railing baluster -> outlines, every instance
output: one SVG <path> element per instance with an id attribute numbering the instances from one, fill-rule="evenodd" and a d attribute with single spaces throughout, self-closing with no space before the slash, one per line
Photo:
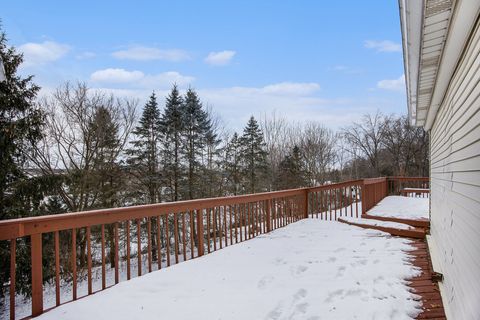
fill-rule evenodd
<path id="1" fill-rule="evenodd" d="M 178 264 L 179 262 L 179 243 L 178 224 L 178 215 L 175 211 L 174 216 L 174 240 L 175 258 L 175 263 Z"/>
<path id="2" fill-rule="evenodd" d="M 233 206 L 234 210 L 234 218 L 235 234 L 235 243 L 238 243 L 238 215 L 237 217 L 238 211 L 238 206 L 236 205 Z"/>
<path id="3" fill-rule="evenodd" d="M 106 260 L 105 255 L 105 227 L 102 223 L 101 228 L 101 254 L 102 264 L 101 268 L 102 274 L 102 289 L 103 291 L 106 287 L 106 269 L 105 264 Z M 127 246 L 127 250 L 128 250 L 129 242 L 128 240 Z M 127 262 L 128 264 L 128 259 Z"/>
<path id="4" fill-rule="evenodd" d="M 139 277 L 142 275 L 142 257 L 141 238 L 141 221 L 140 219 L 136 219 L 137 229 L 137 273 Z"/>
<path id="5" fill-rule="evenodd" d="M 197 229 L 198 241 L 198 256 L 203 256 L 204 254 L 204 239 L 203 220 L 203 209 L 199 209 L 201 210 L 196 210 Z"/>
<path id="6" fill-rule="evenodd" d="M 161 245 L 161 231 L 160 220 L 161 220 L 160 216 L 158 216 L 156 217 L 157 235 L 156 233 L 157 239 L 157 260 L 158 268 L 159 270 L 162 268 L 162 264 Z"/>
<path id="7" fill-rule="evenodd" d="M 217 213 L 216 207 L 213 207 L 212 210 L 212 219 L 213 237 L 213 247 L 215 252 L 217 249 L 217 244 L 216 246 L 217 238 L 217 226 L 216 215 L 217 217 L 216 211 Z"/>
<path id="8" fill-rule="evenodd" d="M 55 261 L 55 290 L 56 306 L 60 306 L 60 258 L 59 253 L 60 249 L 59 242 L 59 232 L 58 230 L 54 232 L 54 241 Z"/>
<path id="9" fill-rule="evenodd" d="M 252 224 L 251 207 L 250 209 L 251 203 L 247 202 L 246 204 L 245 202 L 245 206 L 246 224 L 246 240 L 249 239 L 251 239 L 252 235 Z"/>
<path id="10" fill-rule="evenodd" d="M 148 267 L 148 272 L 152 272 L 152 247 L 151 228 L 151 220 L 148 216 L 147 219 L 147 247 L 148 253 L 147 251 Z"/>
<path id="11" fill-rule="evenodd" d="M 76 228 L 72 228 L 72 254 L 71 258 L 72 270 L 72 295 L 73 300 L 77 300 L 77 273 L 76 252 Z"/>
<path id="12" fill-rule="evenodd" d="M 170 243 L 169 226 L 168 215 L 169 214 L 165 215 L 164 226 L 166 238 L 166 247 L 167 263 L 167 267 L 170 266 Z"/>
<path id="13" fill-rule="evenodd" d="M 14 320 L 15 318 L 15 300 L 16 292 L 15 288 L 16 284 L 16 238 L 10 240 L 10 284 L 9 288 L 10 300 L 10 309 L 9 307 L 10 313 L 10 320 Z"/>
<path id="14" fill-rule="evenodd" d="M 224 219 L 224 229 L 225 235 L 224 233 L 225 243 L 225 247 L 229 246 L 228 245 L 228 239 L 227 222 L 227 206 L 224 205 L 223 207 Z"/>
<path id="15" fill-rule="evenodd" d="M 194 227 L 193 212 L 191 211 L 189 211 L 190 233 L 191 253 L 191 259 L 195 258 L 194 257 Z"/>
<path id="16" fill-rule="evenodd" d="M 247 203 L 243 203 L 242 209 L 243 219 L 243 223 L 244 237 L 244 241 L 248 239 L 248 220 L 247 213 L 248 215 L 247 207 Z"/>
<path id="17" fill-rule="evenodd" d="M 114 225 L 114 246 L 113 251 L 114 249 L 115 275 L 115 284 L 118 284 L 119 282 L 119 237 L 118 222 L 115 222 Z"/>
<path id="18" fill-rule="evenodd" d="M 91 233 L 90 226 L 87 226 L 86 228 L 87 256 L 87 267 L 88 295 L 92 294 L 92 265 L 91 246 Z"/>
<path id="19" fill-rule="evenodd" d="M 130 221 L 128 220 L 125 221 L 126 242 L 126 253 L 127 273 L 127 280 L 130 280 L 131 278 L 131 261 L 130 252 L 131 250 L 130 245 L 131 247 L 130 240 Z M 104 265 L 104 263 L 102 260 L 102 265 Z M 103 238 L 103 233 L 102 235 L 102 240 Z M 103 227 L 102 225 L 102 229 L 103 231 Z"/>
<path id="20" fill-rule="evenodd" d="M 186 240 L 186 225 L 185 212 L 183 212 L 181 213 L 182 217 L 182 241 L 183 261 L 185 261 L 187 260 L 186 255 L 186 247 L 187 249 Z"/>
<path id="21" fill-rule="evenodd" d="M 207 253 L 210 253 L 210 219 L 210 210 L 208 207 L 206 210 L 207 230 L 206 234 L 207 238 Z"/>

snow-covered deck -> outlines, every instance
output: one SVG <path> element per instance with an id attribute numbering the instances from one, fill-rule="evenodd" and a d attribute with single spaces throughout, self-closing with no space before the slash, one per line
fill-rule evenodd
<path id="1" fill-rule="evenodd" d="M 230 246 L 214 253 L 121 283 L 109 289 L 61 306 L 41 315 L 39 319 L 245 319 L 409 319 L 417 315 L 419 305 L 403 279 L 410 278 L 419 274 L 419 269 L 410 265 L 408 250 L 414 250 L 409 239 L 386 236 L 383 232 L 363 229 L 333 221 L 323 221 L 315 219 L 305 219 L 246 242 Z"/>
<path id="2" fill-rule="evenodd" d="M 381 200 L 378 204 L 368 211 L 368 215 L 372 216 L 387 217 L 391 217 L 403 219 L 420 220 L 429 220 L 429 198 L 419 198 L 399 196 L 388 196 Z"/>

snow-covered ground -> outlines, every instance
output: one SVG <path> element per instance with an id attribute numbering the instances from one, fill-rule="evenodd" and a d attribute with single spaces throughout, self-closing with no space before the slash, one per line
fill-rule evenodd
<path id="1" fill-rule="evenodd" d="M 413 250 L 407 239 L 390 237 L 381 232 L 318 219 L 305 219 L 243 243 L 228 247 L 211 254 L 127 281 L 111 288 L 71 303 L 65 304 L 42 315 L 39 319 L 256 319 L 410 319 L 418 313 L 419 304 L 408 290 L 404 280 L 417 274 L 418 270 L 409 264 L 408 250 Z"/>
<path id="2" fill-rule="evenodd" d="M 399 196 L 388 196 L 382 200 L 374 207 L 368 211 L 368 214 L 373 216 L 392 217 L 407 219 L 429 219 L 429 198 L 419 198 Z"/>

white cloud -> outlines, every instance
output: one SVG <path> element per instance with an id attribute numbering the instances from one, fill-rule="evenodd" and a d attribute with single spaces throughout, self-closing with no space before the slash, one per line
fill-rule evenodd
<path id="1" fill-rule="evenodd" d="M 134 60 L 143 61 L 159 60 L 174 61 L 174 62 L 191 59 L 186 51 L 178 49 L 162 49 L 150 47 L 139 46 L 135 46 L 125 50 L 120 50 L 112 53 L 112 56 L 118 59 Z"/>
<path id="2" fill-rule="evenodd" d="M 61 58 L 67 54 L 70 49 L 70 46 L 52 41 L 45 41 L 41 43 L 26 43 L 18 47 L 19 51 L 23 52 L 24 56 L 24 62 L 23 67 L 42 65 L 51 62 L 55 61 Z"/>
<path id="3" fill-rule="evenodd" d="M 378 52 L 401 52 L 402 48 L 401 44 L 388 40 L 380 41 L 369 40 L 365 41 L 364 46 L 367 48 L 376 50 Z"/>
<path id="4" fill-rule="evenodd" d="M 405 89 L 405 75 L 401 75 L 398 79 L 390 79 L 382 80 L 377 83 L 377 87 L 381 89 L 383 89 L 395 91 L 404 91 Z"/>
<path id="5" fill-rule="evenodd" d="M 265 86 L 261 90 L 265 93 L 269 94 L 292 95 L 298 96 L 311 94 L 320 89 L 319 84 L 315 83 L 301 83 L 285 82 L 274 84 Z"/>
<path id="6" fill-rule="evenodd" d="M 226 51 L 214 52 L 210 52 L 204 61 L 208 64 L 215 66 L 221 66 L 228 65 L 231 61 L 235 55 L 236 53 L 235 51 L 225 50 Z"/>
<path id="7" fill-rule="evenodd" d="M 363 72 L 363 70 L 359 68 L 355 68 L 343 65 L 335 65 L 329 70 L 332 70 L 336 72 L 347 74 L 358 74 Z"/>
<path id="8" fill-rule="evenodd" d="M 393 110 L 398 110 L 405 102 L 395 94 L 395 99 L 385 98 L 379 99 L 375 97 L 362 97 L 352 98 L 340 97 L 326 98 L 321 96 L 319 84 L 306 82 L 279 82 L 255 87 L 239 86 L 233 87 L 197 88 L 197 92 L 204 105 L 208 107 L 225 122 L 225 129 L 241 132 L 251 114 L 258 119 L 264 116 L 269 116 L 274 112 L 293 122 L 318 121 L 331 128 L 336 129 L 348 125 L 357 120 L 365 113 L 377 111 L 379 104 L 387 113 Z M 165 99 L 171 88 L 172 83 L 182 81 L 183 86 L 179 84 L 181 93 L 185 93 L 186 86 L 194 79 L 176 72 L 167 72 L 154 75 L 145 75 L 141 80 L 123 84 L 94 83 L 94 89 L 112 93 L 116 95 L 137 98 L 141 106 L 146 102 L 153 88 L 157 94 L 159 104 L 164 105 Z"/>
<path id="9" fill-rule="evenodd" d="M 204 103 L 209 106 L 227 122 L 228 127 L 237 131 L 241 131 L 249 117 L 253 114 L 257 119 L 265 115 L 270 116 L 274 111 L 292 121 L 320 121 L 331 128 L 348 124 L 356 117 L 361 115 L 362 109 L 355 110 L 355 108 L 350 106 L 351 100 L 343 98 L 327 99 L 320 97 L 316 92 L 319 88 L 318 84 L 306 83 L 288 83 L 288 86 L 281 83 L 268 85 L 261 87 L 239 87 L 199 89 L 199 95 Z M 298 91 L 291 90 L 294 88 L 299 89 Z"/>
<path id="10" fill-rule="evenodd" d="M 333 67 L 333 70 L 338 71 L 345 71 L 349 70 L 349 67 L 342 65 L 337 65 Z"/>
<path id="11" fill-rule="evenodd" d="M 91 74 L 90 79 L 95 82 L 118 83 L 127 83 L 143 79 L 145 75 L 140 71 L 128 71 L 123 69 L 117 68 L 107 68 L 109 69 L 98 70 Z"/>
<path id="12" fill-rule="evenodd" d="M 142 87 L 161 88 L 169 87 L 173 84 L 176 83 L 178 86 L 183 87 L 192 83 L 195 79 L 194 77 L 190 76 L 183 75 L 178 72 L 174 71 L 171 71 L 153 75 L 146 75 L 141 82 Z"/>
<path id="13" fill-rule="evenodd" d="M 170 87 L 174 82 L 181 87 L 189 84 L 194 81 L 194 77 L 183 75 L 175 71 L 171 71 L 152 75 L 146 74 L 140 71 L 128 71 L 124 69 L 116 68 L 107 68 L 109 69 L 97 70 L 91 74 L 90 79 L 92 82 L 101 83 L 111 83 L 109 84 L 122 83 L 129 84 L 135 87 L 146 88 L 152 89 Z"/>
<path id="14" fill-rule="evenodd" d="M 96 57 L 96 54 L 94 52 L 86 51 L 84 52 L 83 52 L 77 55 L 76 58 L 80 60 L 89 59 Z"/>

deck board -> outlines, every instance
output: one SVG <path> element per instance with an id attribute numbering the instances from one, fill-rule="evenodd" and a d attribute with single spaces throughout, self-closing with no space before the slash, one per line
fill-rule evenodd
<path id="1" fill-rule="evenodd" d="M 407 279 L 412 292 L 419 296 L 419 298 L 422 302 L 422 312 L 418 315 L 416 319 L 427 319 L 431 320 L 440 319 L 446 319 L 445 313 L 438 284 L 432 281 L 432 276 L 433 270 L 427 244 L 424 239 L 415 239 L 412 244 L 417 249 L 408 252 L 412 259 L 412 264 L 422 269 L 422 273 L 418 276 L 411 279 Z"/>

